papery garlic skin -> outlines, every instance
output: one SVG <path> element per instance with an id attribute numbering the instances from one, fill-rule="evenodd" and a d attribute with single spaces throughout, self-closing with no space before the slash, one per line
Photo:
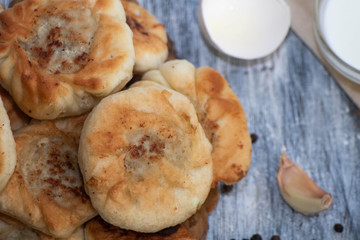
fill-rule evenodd
<path id="1" fill-rule="evenodd" d="M 310 179 L 308 175 L 304 172 L 300 166 L 294 163 L 283 153 L 280 158 L 280 165 L 277 176 L 277 180 L 281 194 L 284 200 L 295 210 L 301 213 L 306 215 L 313 214 L 323 211 L 329 208 L 332 204 L 332 198 L 331 194 L 324 191 Z"/>

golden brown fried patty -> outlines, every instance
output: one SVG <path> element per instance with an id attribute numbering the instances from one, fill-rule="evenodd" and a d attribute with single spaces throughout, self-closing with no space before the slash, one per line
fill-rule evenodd
<path id="1" fill-rule="evenodd" d="M 68 0 L 25 0 L 0 13 L 0 77 L 1 85 L 8 91 L 15 101 L 24 112 L 34 118 L 41 119 L 54 119 L 60 117 L 78 115 L 91 109 L 101 98 L 121 89 L 131 79 L 135 57 L 132 39 L 132 33 L 126 22 L 125 12 L 119 0 L 97 0 L 93 1 L 87 0 L 72 1 Z"/>
<path id="2" fill-rule="evenodd" d="M 214 180 L 213 187 L 219 180 L 229 184 L 237 182 L 246 175 L 251 161 L 251 141 L 247 126 L 246 116 L 239 100 L 232 90 L 224 77 L 220 73 L 209 67 L 203 67 L 196 69 L 192 64 L 185 60 L 173 60 L 165 63 L 157 70 L 153 70 L 145 73 L 142 80 L 153 81 L 159 84 L 175 90 L 187 96 L 195 106 L 199 120 L 205 132 L 213 147 L 212 155 L 214 167 Z M 143 84 L 140 82 L 134 86 Z"/>
<path id="3" fill-rule="evenodd" d="M 141 233 L 122 229 L 114 226 L 106 222 L 99 217 L 97 217 L 86 224 L 85 233 L 86 240 L 136 240 L 171 240 L 175 239 L 188 240 L 205 240 L 208 229 L 208 217 L 211 211 L 216 207 L 218 199 L 218 192 L 217 188 L 211 189 L 211 191 L 205 202 L 199 210 L 192 216 L 184 222 L 180 224 L 155 233 Z"/>
<path id="4" fill-rule="evenodd" d="M 114 226 L 106 222 L 99 217 L 97 217 L 86 224 L 85 234 L 86 240 L 101 240 L 105 239 L 110 240 L 171 240 L 175 239 L 188 240 L 196 240 L 184 226 L 178 225 L 174 227 L 168 228 L 159 232 L 155 233 L 144 233 L 136 232 L 129 230 L 125 230 Z"/>
<path id="5" fill-rule="evenodd" d="M 107 222 L 122 228 L 142 232 L 155 232 L 165 228 L 179 224 L 195 213 L 205 200 L 208 194 L 212 180 L 211 146 L 206 138 L 202 128 L 198 121 L 194 108 L 188 99 L 181 94 L 160 86 L 132 88 L 107 97 L 96 106 L 86 120 L 80 140 L 79 155 L 79 163 L 84 178 L 85 186 L 94 207 Z"/>
<path id="6" fill-rule="evenodd" d="M 135 52 L 135 64 L 134 69 L 135 73 L 143 73 L 152 69 L 156 69 L 158 67 L 166 60 L 168 56 L 167 37 L 165 29 L 163 25 L 159 23 L 155 16 L 150 13 L 145 9 L 136 3 L 122 0 L 126 15 L 126 22 L 130 27 L 133 33 L 133 40 Z"/>
<path id="7" fill-rule="evenodd" d="M 10 216 L 37 230 L 56 237 L 67 237 L 77 228 L 97 214 L 92 207 L 88 198 L 83 189 L 83 183 L 78 164 L 77 156 L 79 135 L 59 130 L 54 123 L 48 122 L 40 122 L 42 123 L 30 125 L 16 132 L 15 138 L 16 144 L 17 164 L 14 172 L 4 190 L 0 192 L 0 212 Z"/>

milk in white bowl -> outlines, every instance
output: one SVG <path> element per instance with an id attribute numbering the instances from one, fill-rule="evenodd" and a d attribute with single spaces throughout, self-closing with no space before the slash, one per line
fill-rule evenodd
<path id="1" fill-rule="evenodd" d="M 270 54 L 278 48 L 285 38 L 290 27 L 290 9 L 284 0 L 201 0 L 199 9 L 200 23 L 207 39 L 219 50 L 231 56 L 242 59 L 254 59 L 263 57 Z"/>

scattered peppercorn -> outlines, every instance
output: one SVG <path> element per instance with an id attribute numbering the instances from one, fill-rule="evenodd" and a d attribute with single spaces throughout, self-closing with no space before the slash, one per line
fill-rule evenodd
<path id="1" fill-rule="evenodd" d="M 225 194 L 231 192 L 233 188 L 233 185 L 222 184 L 221 189 L 221 193 Z"/>
<path id="2" fill-rule="evenodd" d="M 254 234 L 251 238 L 250 240 L 262 240 L 262 237 L 258 234 Z"/>
<path id="3" fill-rule="evenodd" d="M 257 141 L 258 137 L 255 133 L 253 133 L 250 135 L 252 143 L 255 143 Z"/>
<path id="4" fill-rule="evenodd" d="M 343 231 L 343 225 L 342 225 L 338 223 L 334 225 L 334 230 L 339 233 L 342 233 Z"/>
<path id="5" fill-rule="evenodd" d="M 280 237 L 277 235 L 275 235 L 271 237 L 271 240 L 280 240 Z"/>

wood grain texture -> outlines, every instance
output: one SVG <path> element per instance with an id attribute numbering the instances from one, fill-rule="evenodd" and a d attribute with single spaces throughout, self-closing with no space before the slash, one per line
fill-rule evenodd
<path id="1" fill-rule="evenodd" d="M 232 88 L 240 99 L 247 114 L 250 132 L 255 133 L 259 136 L 258 140 L 253 146 L 252 164 L 248 175 L 227 194 L 222 194 L 217 208 L 210 216 L 210 227 L 207 239 L 237 239 L 249 238 L 257 232 L 265 239 L 270 239 L 274 235 L 279 235 L 283 239 L 325 239 L 360 239 L 360 112 L 339 87 L 325 69 L 294 33 L 290 32 L 283 45 L 274 53 L 266 58 L 254 61 L 244 61 L 225 56 L 209 46 L 201 35 L 198 24 L 197 14 L 198 0 L 139 0 L 140 4 L 156 15 L 164 25 L 174 43 L 178 56 L 188 60 L 197 66 L 209 65 L 223 74 L 228 80 Z M 282 200 L 276 182 L 276 174 L 279 164 L 279 159 L 283 144 L 287 147 L 289 157 L 298 164 L 324 189 L 332 194 L 334 198 L 333 206 L 327 211 L 308 217 L 295 212 Z M 336 233 L 333 229 L 334 223 L 341 223 L 344 227 L 344 233 Z"/>
<path id="2" fill-rule="evenodd" d="M 187 59 L 197 66 L 208 65 L 216 69 L 224 75 L 242 102 L 247 115 L 250 132 L 255 133 L 259 136 L 258 140 L 253 146 L 252 164 L 248 175 L 229 193 L 221 195 L 219 203 L 210 218 L 210 227 L 207 239 L 238 239 L 249 238 L 258 232 L 265 240 L 276 234 L 285 239 L 360 239 L 360 175 L 360 112 L 339 87 L 325 69 L 294 33 L 290 32 L 284 44 L 273 54 L 263 59 L 254 61 L 243 61 L 222 55 L 208 45 L 201 35 L 198 24 L 197 14 L 198 0 L 179 0 L 175 1 L 159 0 L 139 0 L 140 4 L 156 15 L 164 25 L 174 43 L 178 57 Z M 276 177 L 282 145 L 286 145 L 288 155 L 297 163 L 324 189 L 333 194 L 334 202 L 330 210 L 313 216 L 307 217 L 295 212 L 282 200 L 277 186 Z M 344 225 L 344 233 L 337 233 L 332 229 L 336 222 Z"/>

